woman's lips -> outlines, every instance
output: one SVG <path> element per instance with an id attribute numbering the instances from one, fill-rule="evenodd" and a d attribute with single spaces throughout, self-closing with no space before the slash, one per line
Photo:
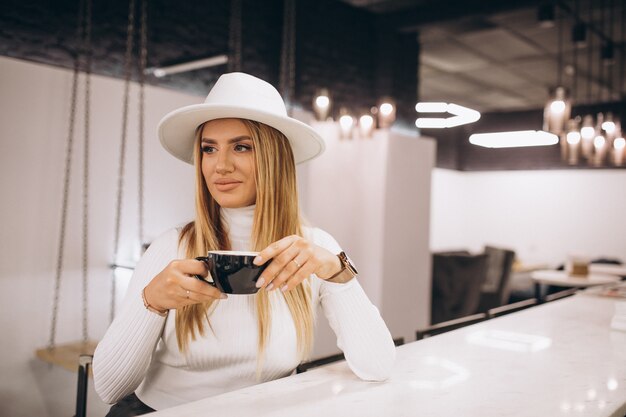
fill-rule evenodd
<path id="1" fill-rule="evenodd" d="M 242 183 L 238 181 L 220 181 L 214 183 L 215 186 L 218 191 L 229 191 L 235 188 Z"/>

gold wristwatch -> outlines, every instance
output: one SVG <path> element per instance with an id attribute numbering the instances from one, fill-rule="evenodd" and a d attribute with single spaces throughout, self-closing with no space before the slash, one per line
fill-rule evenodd
<path id="1" fill-rule="evenodd" d="M 351 261 L 343 251 L 337 255 L 341 263 L 342 267 L 340 271 L 325 281 L 336 283 L 345 283 L 349 281 L 355 277 L 358 273 L 356 269 Z"/>

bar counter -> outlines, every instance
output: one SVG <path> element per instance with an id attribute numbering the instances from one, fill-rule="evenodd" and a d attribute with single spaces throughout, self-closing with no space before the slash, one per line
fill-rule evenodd
<path id="1" fill-rule="evenodd" d="M 467 417 L 504 416 L 608 416 L 622 417 L 626 415 L 626 332 L 610 329 L 616 300 L 582 294 L 545 304 L 448 333 L 398 347 L 396 363 L 390 379 L 382 383 L 364 382 L 353 375 L 344 361 L 299 374 L 150 414 L 155 417 L 192 416 L 274 416 L 320 417 L 349 416 L 463 416 Z"/>

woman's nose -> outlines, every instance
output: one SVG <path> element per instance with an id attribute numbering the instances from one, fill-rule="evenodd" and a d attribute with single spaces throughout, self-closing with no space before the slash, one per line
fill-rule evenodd
<path id="1" fill-rule="evenodd" d="M 218 160 L 216 166 L 216 172 L 219 174 L 229 173 L 234 171 L 234 165 L 232 161 L 227 152 L 223 152 L 218 155 Z"/>

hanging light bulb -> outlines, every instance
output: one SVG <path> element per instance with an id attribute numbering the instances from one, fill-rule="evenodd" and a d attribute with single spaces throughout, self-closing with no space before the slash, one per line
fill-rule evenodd
<path id="1" fill-rule="evenodd" d="M 369 114 L 363 114 L 359 119 L 359 125 L 358 123 L 359 129 L 360 137 L 364 138 L 368 138 L 372 136 L 372 133 L 374 129 L 374 118 Z"/>
<path id="2" fill-rule="evenodd" d="M 582 145 L 581 146 L 582 155 L 588 158 L 592 154 L 593 148 L 593 140 L 595 136 L 595 129 L 593 123 L 593 117 L 590 115 L 585 115 L 583 119 L 582 127 L 580 132 L 581 136 Z"/>
<path id="3" fill-rule="evenodd" d="M 348 113 L 346 109 L 342 109 L 340 113 L 341 115 L 339 119 L 339 122 L 341 137 L 345 139 L 352 139 L 352 132 L 354 125 L 354 118 Z"/>
<path id="4" fill-rule="evenodd" d="M 313 108 L 315 112 L 317 120 L 324 121 L 326 120 L 329 114 L 331 107 L 331 101 L 329 93 L 327 89 L 320 89 L 314 98 L 313 103 Z"/>
<path id="5" fill-rule="evenodd" d="M 571 165 L 576 165 L 578 161 L 580 150 L 581 135 L 578 129 L 578 121 L 573 119 L 568 121 L 568 132 L 566 136 L 567 147 L 566 148 L 567 162 Z"/>
<path id="6" fill-rule="evenodd" d="M 396 116 L 396 108 L 395 103 L 392 99 L 388 98 L 383 98 L 380 102 L 378 109 L 378 123 L 380 128 L 386 128 L 390 127 L 395 120 Z"/>
<path id="7" fill-rule="evenodd" d="M 621 127 L 621 125 L 618 121 L 616 124 L 616 129 L 615 133 L 616 137 L 613 142 L 613 161 L 615 165 L 620 166 L 624 164 L 626 157 L 626 152 L 625 148 L 626 146 L 626 142 Z"/>
<path id="8" fill-rule="evenodd" d="M 559 135 L 563 134 L 566 127 L 566 123 L 569 119 L 571 110 L 571 102 L 567 97 L 567 93 L 564 87 L 559 86 L 555 89 L 554 93 L 544 109 L 544 125 L 543 130 Z"/>
<path id="9" fill-rule="evenodd" d="M 611 112 L 607 112 L 606 120 L 602 123 L 601 127 L 606 133 L 608 137 L 612 137 L 615 132 L 616 125 L 613 119 L 613 116 Z"/>

